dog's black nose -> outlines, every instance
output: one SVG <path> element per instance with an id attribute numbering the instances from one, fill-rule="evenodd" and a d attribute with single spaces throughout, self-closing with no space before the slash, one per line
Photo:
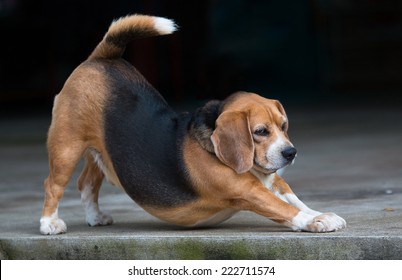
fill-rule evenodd
<path id="1" fill-rule="evenodd" d="M 285 149 L 281 152 L 283 156 L 286 160 L 291 161 L 295 158 L 297 151 L 294 147 L 289 147 Z"/>

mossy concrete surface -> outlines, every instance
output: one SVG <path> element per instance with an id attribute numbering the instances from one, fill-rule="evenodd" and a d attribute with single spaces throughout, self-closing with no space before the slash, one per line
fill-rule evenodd
<path id="1" fill-rule="evenodd" d="M 306 238 L 302 237 L 282 238 L 223 238 L 219 239 L 213 238 L 196 238 L 192 237 L 182 238 L 97 238 L 85 237 L 83 238 L 54 238 L 16 239 L 1 240 L 1 259 L 89 259 L 93 260 L 114 259 L 183 259 L 190 260 L 209 259 L 213 260 L 224 259 L 291 259 L 313 260 L 322 259 L 402 259 L 402 239 L 398 237 L 353 237 L 314 237 Z"/>
<path id="2" fill-rule="evenodd" d="M 100 207 L 114 217 L 114 225 L 102 227 L 87 227 L 76 183 L 82 164 L 78 168 L 67 188 L 59 209 L 59 215 L 68 225 L 68 233 L 56 236 L 42 236 L 39 232 L 39 222 L 43 200 L 43 182 L 48 174 L 47 154 L 44 142 L 49 119 L 0 120 L 0 159 L 0 259 L 402 259 L 402 121 L 402 110 L 376 110 L 328 110 L 304 112 L 288 110 L 290 122 L 290 136 L 299 153 L 294 166 L 288 168 L 284 176 L 300 199 L 313 209 L 323 212 L 334 212 L 347 220 L 347 228 L 338 232 L 318 234 L 292 231 L 265 218 L 250 212 L 241 212 L 217 227 L 202 229 L 185 229 L 167 224 L 149 215 L 118 189 L 105 183 L 100 195 Z"/>

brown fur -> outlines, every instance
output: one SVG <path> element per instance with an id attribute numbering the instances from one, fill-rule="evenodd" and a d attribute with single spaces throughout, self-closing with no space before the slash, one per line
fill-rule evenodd
<path id="1" fill-rule="evenodd" d="M 253 167 L 254 149 L 257 157 L 263 157 L 264 151 L 273 139 L 265 139 L 254 145 L 251 133 L 251 127 L 263 122 L 279 130 L 277 126 L 281 126 L 286 119 L 281 113 L 277 102 L 257 96 L 256 94 L 237 94 L 227 103 L 217 121 L 217 126 L 213 134 L 208 130 L 204 130 L 205 135 L 211 135 L 215 146 L 219 146 L 217 153 L 228 153 L 217 155 L 205 151 L 206 143 L 200 145 L 200 138 L 207 142 L 206 137 L 200 137 L 201 131 L 192 131 L 184 143 L 184 150 L 185 164 L 192 182 L 201 198 L 196 202 L 184 206 L 168 209 L 146 209 L 151 213 L 166 221 L 187 226 L 192 226 L 227 208 L 238 210 L 249 210 L 260 214 L 281 223 L 288 223 L 299 212 L 297 208 L 282 201 L 265 188 L 258 179 L 248 172 Z M 275 187 L 282 192 L 293 193 L 284 180 L 277 176 L 275 180 Z M 243 165 L 245 161 L 250 161 L 247 166 Z"/>
<path id="2" fill-rule="evenodd" d="M 275 195 L 294 194 L 284 180 L 275 174 L 276 170 L 290 163 L 288 158 L 285 162 L 282 157 L 284 148 L 292 147 L 287 135 L 288 123 L 286 114 L 279 101 L 266 99 L 255 94 L 242 92 L 233 95 L 222 103 L 210 102 L 200 111 L 215 110 L 216 117 L 209 117 L 208 122 L 213 119 L 215 123 L 191 123 L 185 137 L 180 139 L 182 156 L 186 179 L 196 198 L 173 206 L 154 206 L 142 203 L 143 208 L 160 219 L 183 226 L 193 226 L 215 224 L 225 220 L 237 211 L 248 210 L 297 229 L 321 231 L 323 227 L 319 224 L 303 225 L 309 214 L 302 214 L 298 220 L 293 221 L 302 211 L 296 207 L 301 207 L 315 215 L 315 211 L 308 208 L 294 198 L 293 206 Z M 158 30 L 155 24 L 157 19 L 153 17 L 136 15 L 126 17 L 114 22 L 105 36 L 87 60 L 72 73 L 54 102 L 52 122 L 49 130 L 47 143 L 49 155 L 50 172 L 45 182 L 45 196 L 41 222 L 41 233 L 46 234 L 54 234 L 66 232 L 66 226 L 57 214 L 59 202 L 77 164 L 81 158 L 85 157 L 85 165 L 78 182 L 84 204 L 90 209 L 87 213 L 88 225 L 101 225 L 110 224 L 112 220 L 99 211 L 97 203 L 101 183 L 105 176 L 115 186 L 122 187 L 106 148 L 104 114 L 110 99 L 112 85 L 105 70 L 106 63 L 113 64 L 114 74 L 130 81 L 135 88 L 140 80 L 143 86 L 147 81 L 133 68 L 129 68 L 123 60 L 119 59 L 128 41 L 138 37 L 161 35 L 174 31 L 174 27 Z M 279 146 L 274 155 L 280 159 L 277 166 L 269 167 L 271 163 L 267 155 L 273 144 Z M 267 187 L 263 185 L 263 180 L 274 178 Z M 329 216 L 322 215 L 319 220 L 326 222 Z M 337 228 L 341 224 L 333 213 Z M 257 133 L 261 127 L 266 133 Z M 145 186 L 154 188 L 158 191 L 158 186 Z M 326 230 L 335 230 L 328 226 Z"/>

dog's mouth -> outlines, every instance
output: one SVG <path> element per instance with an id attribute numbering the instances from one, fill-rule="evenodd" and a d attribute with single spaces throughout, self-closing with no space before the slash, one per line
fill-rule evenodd
<path id="1" fill-rule="evenodd" d="M 294 159 L 291 161 L 285 161 L 279 166 L 271 167 L 267 167 L 259 163 L 255 158 L 253 168 L 258 171 L 260 172 L 268 175 L 274 173 L 278 170 L 290 165 L 293 164 L 294 160 Z"/>
<path id="2" fill-rule="evenodd" d="M 268 175 L 276 172 L 277 170 L 282 168 L 286 166 L 285 164 L 283 167 L 275 168 L 267 168 L 261 165 L 258 161 L 254 161 L 254 166 L 252 167 L 256 170 L 260 172 Z"/>

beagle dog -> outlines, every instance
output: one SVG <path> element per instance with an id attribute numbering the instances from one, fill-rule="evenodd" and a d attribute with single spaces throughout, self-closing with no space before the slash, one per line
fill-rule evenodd
<path id="1" fill-rule="evenodd" d="M 211 101 L 195 112 L 178 114 L 171 109 L 163 98 L 131 64 L 121 58 L 126 46 L 131 40 L 143 37 L 170 34 L 176 30 L 176 24 L 170 19 L 141 15 L 130 15 L 113 22 L 103 39 L 97 46 L 87 60 L 77 67 L 66 81 L 62 90 L 55 98 L 47 143 L 50 169 L 50 173 L 44 184 L 45 194 L 42 216 L 40 220 L 40 233 L 47 235 L 65 233 L 67 229 L 65 222 L 57 216 L 59 202 L 77 164 L 83 156 L 85 164 L 78 181 L 78 186 L 88 225 L 93 226 L 113 224 L 112 217 L 101 212 L 98 205 L 99 190 L 104 177 L 112 184 L 121 188 L 137 203 L 147 211 L 160 219 L 173 224 L 190 227 L 213 226 L 226 220 L 238 211 L 246 210 L 255 212 L 296 231 L 327 232 L 339 230 L 346 226 L 345 220 L 333 213 L 322 213 L 312 210 L 299 200 L 285 181 L 277 174 L 278 170 L 292 163 L 296 155 L 296 150 L 287 136 L 288 121 L 285 111 L 280 102 L 264 98 L 254 93 L 238 92 L 223 101 Z"/>

